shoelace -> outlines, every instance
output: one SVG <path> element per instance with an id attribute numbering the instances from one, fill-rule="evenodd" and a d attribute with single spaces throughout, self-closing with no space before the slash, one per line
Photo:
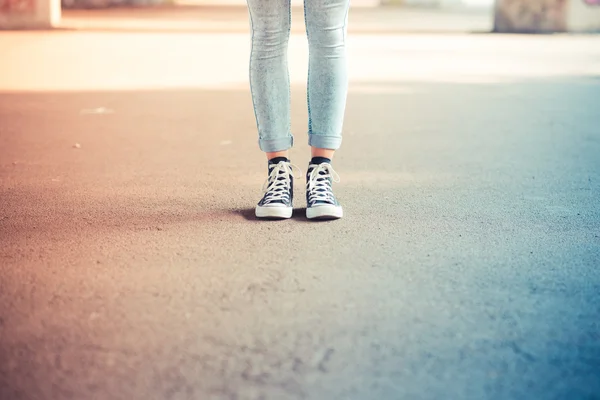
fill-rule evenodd
<path id="1" fill-rule="evenodd" d="M 264 203 L 267 204 L 277 201 L 285 201 L 289 200 L 289 195 L 290 177 L 298 179 L 294 174 L 294 168 L 301 174 L 301 170 L 296 165 L 283 161 L 277 164 L 271 171 L 268 178 L 263 185 L 262 191 L 266 194 L 265 196 Z M 283 177 L 285 179 L 279 179 Z"/>
<path id="2" fill-rule="evenodd" d="M 323 163 L 313 168 L 310 174 L 307 187 L 308 192 L 309 202 L 312 203 L 319 201 L 323 201 L 332 204 L 336 204 L 331 185 L 331 181 L 338 183 L 340 181 L 340 177 L 330 164 L 326 163 Z"/>

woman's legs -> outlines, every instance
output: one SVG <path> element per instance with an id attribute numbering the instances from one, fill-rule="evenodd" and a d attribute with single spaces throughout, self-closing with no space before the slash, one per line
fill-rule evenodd
<path id="1" fill-rule="evenodd" d="M 309 118 L 308 134 L 313 156 L 332 156 L 334 151 L 340 147 L 342 139 L 342 128 L 346 103 L 348 78 L 345 42 L 349 0 L 305 0 L 305 19 L 309 45 L 309 70 L 307 95 Z M 250 65 L 250 82 L 255 113 L 259 136 L 259 146 L 271 158 L 278 156 L 287 156 L 287 151 L 293 144 L 290 119 L 290 85 L 287 58 L 287 50 L 290 32 L 291 19 L 290 0 L 247 0 L 249 9 L 252 32 L 252 47 Z"/>
<path id="2" fill-rule="evenodd" d="M 313 157 L 325 157 L 331 159 L 335 150 L 340 147 L 342 139 L 342 129 L 346 104 L 348 81 L 346 49 L 346 30 L 349 5 L 349 0 L 305 0 L 305 20 L 309 46 L 309 67 L 307 95 L 309 118 L 308 133 Z"/>
<path id="3" fill-rule="evenodd" d="M 264 151 L 269 159 L 280 156 L 287 157 L 287 150 L 292 147 L 293 139 L 291 132 L 290 113 L 290 85 L 287 58 L 287 50 L 290 32 L 291 15 L 290 10 L 290 0 L 247 0 L 248 4 L 252 34 L 252 47 L 250 63 L 250 82 L 253 102 L 259 137 L 259 147 Z"/>
<path id="4" fill-rule="evenodd" d="M 309 119 L 309 144 L 312 149 L 313 158 L 309 164 L 307 176 L 307 218 L 339 218 L 344 214 L 332 191 L 332 182 L 337 180 L 337 175 L 330 164 L 334 151 L 340 147 L 342 138 L 342 128 L 346 103 L 348 78 L 345 42 L 349 0 L 305 0 L 305 17 L 309 46 L 309 70 L 307 94 Z M 286 153 L 293 143 L 290 124 L 290 84 L 287 60 L 287 50 L 290 32 L 291 17 L 290 0 L 248 0 L 252 31 L 252 46 L 250 66 L 250 83 L 259 136 L 259 145 L 269 159 L 269 174 L 264 195 L 256 208 L 256 216 L 268 218 L 289 218 L 292 214 L 293 188 L 293 170 Z"/>

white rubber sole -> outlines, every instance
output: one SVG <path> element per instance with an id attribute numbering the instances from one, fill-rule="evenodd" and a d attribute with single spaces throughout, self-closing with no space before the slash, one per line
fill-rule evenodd
<path id="1" fill-rule="evenodd" d="M 316 206 L 312 207 L 306 209 L 306 215 L 308 219 L 339 219 L 343 217 L 343 211 L 342 207 L 338 206 L 330 205 L 324 205 L 320 206 Z"/>
<path id="2" fill-rule="evenodd" d="M 293 209 L 292 207 L 278 206 L 257 206 L 255 212 L 256 217 L 259 218 L 285 219 L 292 218 Z"/>

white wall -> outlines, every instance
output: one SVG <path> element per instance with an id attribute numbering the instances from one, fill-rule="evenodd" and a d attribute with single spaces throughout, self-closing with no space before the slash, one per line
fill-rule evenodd
<path id="1" fill-rule="evenodd" d="M 61 5 L 60 0 L 35 0 L 35 8 L 29 12 L 8 12 L 4 11 L 0 12 L 0 29 L 38 29 L 51 28 L 56 26 L 59 24 L 61 17 Z"/>
<path id="2" fill-rule="evenodd" d="M 587 5 L 582 1 L 570 1 L 567 11 L 567 29 L 571 32 L 591 32 L 600 31 L 600 6 L 593 6 Z"/>

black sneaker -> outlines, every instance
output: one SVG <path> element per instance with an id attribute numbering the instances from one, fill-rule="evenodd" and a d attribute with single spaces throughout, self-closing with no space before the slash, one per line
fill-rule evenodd
<path id="1" fill-rule="evenodd" d="M 308 219 L 338 219 L 343 217 L 343 210 L 334 195 L 332 188 L 332 183 L 341 181 L 338 175 L 330 164 L 325 162 L 320 164 L 310 164 L 307 173 L 307 188 L 306 192 L 307 206 L 306 215 Z"/>
<path id="2" fill-rule="evenodd" d="M 284 159 L 269 162 L 269 176 L 263 187 L 264 195 L 256 207 L 255 214 L 257 218 L 270 218 L 283 219 L 292 217 L 293 207 L 293 170 L 294 166 L 288 160 Z"/>

